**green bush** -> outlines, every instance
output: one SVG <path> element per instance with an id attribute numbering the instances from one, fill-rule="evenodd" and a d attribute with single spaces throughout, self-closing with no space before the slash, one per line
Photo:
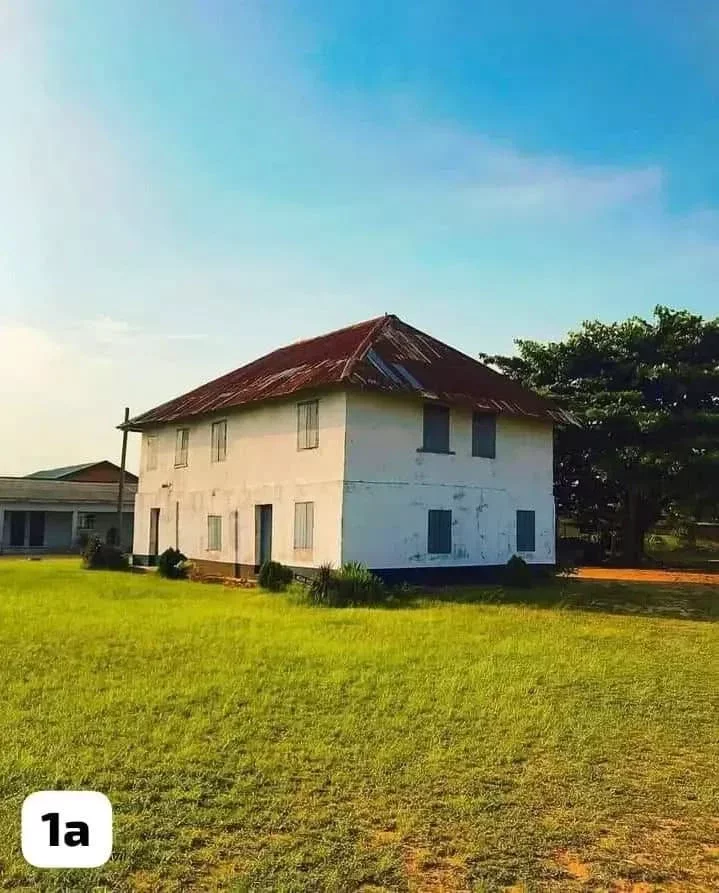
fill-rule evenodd
<path id="1" fill-rule="evenodd" d="M 128 558 L 119 548 L 104 543 L 98 538 L 93 536 L 88 538 L 82 552 L 82 558 L 83 566 L 88 569 L 126 570 L 128 566 Z"/>
<path id="2" fill-rule="evenodd" d="M 344 565 L 338 573 L 338 577 L 340 593 L 340 599 L 343 604 L 369 604 L 381 601 L 385 595 L 385 589 L 382 580 L 368 570 L 365 566 L 358 562 L 351 562 Z"/>
<path id="3" fill-rule="evenodd" d="M 187 577 L 187 557 L 181 552 L 173 548 L 168 548 L 158 556 L 157 566 L 158 574 L 163 577 L 170 579 L 183 579 Z"/>
<path id="4" fill-rule="evenodd" d="M 334 605 L 337 592 L 337 588 L 334 571 L 331 564 L 324 564 L 319 566 L 317 573 L 314 577 L 309 587 L 309 595 L 312 602 L 319 605 Z"/>
<path id="5" fill-rule="evenodd" d="M 260 568 L 258 576 L 258 582 L 261 587 L 271 591 L 282 591 L 288 584 L 292 582 L 294 574 L 291 568 L 278 562 L 269 560 L 264 562 Z"/>
<path id="6" fill-rule="evenodd" d="M 338 570 L 334 570 L 330 564 L 321 565 L 309 588 L 310 599 L 315 604 L 338 607 L 376 603 L 386 599 L 387 592 L 381 579 L 372 573 L 363 565 L 357 562 L 350 562 Z"/>
<path id="7" fill-rule="evenodd" d="M 529 588 L 532 584 L 532 571 L 528 564 L 519 555 L 513 555 L 506 564 L 504 569 L 503 580 L 504 585 L 514 588 Z"/>

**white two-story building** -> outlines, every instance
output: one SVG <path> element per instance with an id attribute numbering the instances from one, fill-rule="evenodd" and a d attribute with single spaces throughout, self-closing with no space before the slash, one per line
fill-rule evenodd
<path id="1" fill-rule="evenodd" d="M 466 355 L 388 315 L 283 348 L 130 420 L 128 429 L 142 433 L 141 468 L 135 507 L 134 562 L 150 565 L 166 547 L 177 547 L 206 572 L 250 576 L 267 557 L 299 569 L 358 561 L 392 579 L 449 579 L 476 576 L 502 565 L 515 553 L 533 564 L 554 564 L 553 423 L 571 421 L 556 406 Z"/>

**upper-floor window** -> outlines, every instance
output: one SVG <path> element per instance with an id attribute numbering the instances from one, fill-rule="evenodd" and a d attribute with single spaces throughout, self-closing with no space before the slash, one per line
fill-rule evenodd
<path id="1" fill-rule="evenodd" d="M 319 436 L 318 399 L 297 404 L 297 446 L 298 450 L 317 448 L 319 444 Z"/>
<path id="2" fill-rule="evenodd" d="M 313 546 L 314 506 L 314 502 L 296 502 L 295 507 L 294 540 L 294 549 L 302 549 L 311 550 Z"/>
<path id="3" fill-rule="evenodd" d="M 516 547 L 518 552 L 535 552 L 535 512 L 532 510 L 516 510 Z"/>
<path id="4" fill-rule="evenodd" d="M 429 452 L 450 453 L 450 407 L 429 403 L 425 403 L 423 410 L 423 436 L 422 451 Z"/>
<path id="5" fill-rule="evenodd" d="M 149 435 L 146 439 L 146 470 L 153 470 L 157 468 L 158 458 L 158 444 L 159 440 L 157 435 Z"/>
<path id="6" fill-rule="evenodd" d="M 189 438 L 190 431 L 189 428 L 180 428 L 176 432 L 175 467 L 187 466 L 188 462 Z"/>
<path id="7" fill-rule="evenodd" d="M 227 420 L 221 420 L 212 424 L 211 441 L 211 462 L 225 461 L 227 453 Z"/>
<path id="8" fill-rule="evenodd" d="M 496 416 L 492 414 L 478 412 L 474 412 L 472 420 L 472 456 L 495 459 L 496 455 Z"/>

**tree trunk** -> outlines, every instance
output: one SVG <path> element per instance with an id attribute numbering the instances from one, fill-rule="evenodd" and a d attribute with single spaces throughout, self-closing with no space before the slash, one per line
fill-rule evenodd
<path id="1" fill-rule="evenodd" d="M 628 566 L 635 567 L 641 564 L 644 554 L 644 542 L 646 530 L 646 526 L 642 509 L 641 496 L 636 488 L 630 487 L 627 496 L 623 529 L 622 555 L 624 563 Z"/>

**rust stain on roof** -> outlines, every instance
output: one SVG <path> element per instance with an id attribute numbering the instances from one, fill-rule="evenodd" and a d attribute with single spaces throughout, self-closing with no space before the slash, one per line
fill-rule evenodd
<path id="1" fill-rule="evenodd" d="M 345 386 L 377 392 L 414 395 L 451 404 L 460 404 L 482 410 L 560 422 L 574 423 L 573 417 L 549 401 L 465 354 L 410 326 L 394 315 L 385 315 L 327 334 L 288 345 L 176 398 L 131 419 L 126 426 L 134 431 L 195 416 L 333 386 Z"/>

